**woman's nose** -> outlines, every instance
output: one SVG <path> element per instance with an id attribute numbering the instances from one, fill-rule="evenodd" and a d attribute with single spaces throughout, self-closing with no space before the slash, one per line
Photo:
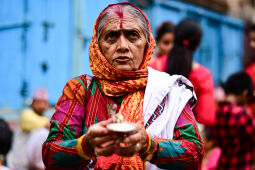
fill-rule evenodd
<path id="1" fill-rule="evenodd" d="M 120 52 L 128 52 L 129 51 L 128 46 L 128 39 L 123 35 L 122 34 L 119 38 L 118 43 L 118 49 L 116 49 Z"/>

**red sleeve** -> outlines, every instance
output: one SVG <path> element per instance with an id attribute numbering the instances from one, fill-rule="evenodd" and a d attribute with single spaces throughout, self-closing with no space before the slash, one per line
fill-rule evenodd
<path id="1" fill-rule="evenodd" d="M 250 76 L 253 82 L 253 87 L 255 90 L 255 62 L 252 63 L 248 66 L 245 68 L 245 72 Z"/>
<path id="2" fill-rule="evenodd" d="M 198 122 L 203 124 L 207 126 L 211 125 L 215 122 L 216 118 L 215 106 L 214 91 L 214 85 L 212 76 L 210 71 L 201 65 L 199 68 L 194 71 L 190 72 L 189 78 L 193 85 L 198 100 L 196 105 L 193 110 L 195 114 L 196 119 Z"/>

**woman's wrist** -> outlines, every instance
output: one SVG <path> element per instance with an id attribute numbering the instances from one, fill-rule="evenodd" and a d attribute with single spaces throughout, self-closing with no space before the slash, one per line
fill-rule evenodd
<path id="1" fill-rule="evenodd" d="M 147 136 L 147 143 L 145 148 L 144 146 L 143 150 L 142 148 L 139 154 L 139 156 L 140 156 L 142 160 L 147 161 L 151 161 L 153 159 L 154 155 L 157 151 L 158 145 L 157 139 L 152 135 L 151 135 L 145 131 L 145 132 Z"/>
<path id="2" fill-rule="evenodd" d="M 87 133 L 85 138 L 85 142 L 89 150 L 94 153 L 94 148 L 90 142 L 89 139 L 89 130 L 88 133 Z"/>
<path id="3" fill-rule="evenodd" d="M 147 133 L 145 129 L 144 130 L 144 134 L 147 136 L 145 137 L 144 138 L 143 146 L 139 152 L 139 154 L 144 154 L 148 153 L 151 146 L 151 138 L 149 134 Z"/>
<path id="4" fill-rule="evenodd" d="M 91 158 L 96 156 L 94 152 L 94 148 L 93 147 L 90 143 L 88 139 L 88 134 L 84 134 L 84 135 L 80 137 L 77 141 L 77 148 L 78 154 L 82 157 L 87 160 L 90 160 Z"/>

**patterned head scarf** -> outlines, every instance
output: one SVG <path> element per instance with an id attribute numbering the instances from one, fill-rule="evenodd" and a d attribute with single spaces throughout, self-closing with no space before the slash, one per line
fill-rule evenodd
<path id="1" fill-rule="evenodd" d="M 155 46 L 155 42 L 151 32 L 149 21 L 143 12 L 132 4 L 125 2 L 121 3 L 115 4 L 110 5 L 103 10 L 97 19 L 94 26 L 94 31 L 91 43 L 89 49 L 89 61 L 91 69 L 93 73 L 99 80 L 101 84 L 103 90 L 106 95 L 111 96 L 116 96 L 114 97 L 122 96 L 126 94 L 131 92 L 138 91 L 145 88 L 147 83 L 148 75 L 147 67 L 149 63 L 154 52 Z M 142 62 L 139 69 L 135 71 L 122 71 L 117 69 L 110 65 L 106 59 L 101 52 L 99 46 L 97 39 L 97 28 L 98 22 L 101 17 L 102 13 L 108 8 L 118 4 L 130 5 L 134 7 L 139 10 L 144 17 L 147 22 L 148 27 L 149 43 Z"/>

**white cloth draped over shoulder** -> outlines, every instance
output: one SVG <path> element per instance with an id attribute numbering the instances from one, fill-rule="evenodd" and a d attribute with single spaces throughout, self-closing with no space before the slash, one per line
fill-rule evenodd
<path id="1" fill-rule="evenodd" d="M 182 111 L 188 102 L 191 102 L 190 107 L 193 107 L 196 101 L 196 96 L 193 89 L 193 85 L 185 77 L 178 75 L 174 75 L 170 76 L 169 74 L 162 72 L 157 71 L 148 66 L 148 80 L 145 92 L 143 107 L 143 113 L 145 125 L 154 112 L 158 105 L 160 105 L 165 96 L 167 95 L 167 99 L 164 110 L 161 114 L 146 130 L 149 134 L 154 135 L 161 138 L 168 139 L 172 139 L 175 125 Z M 147 162 L 146 167 L 150 170 L 159 169 L 154 165 Z"/>

